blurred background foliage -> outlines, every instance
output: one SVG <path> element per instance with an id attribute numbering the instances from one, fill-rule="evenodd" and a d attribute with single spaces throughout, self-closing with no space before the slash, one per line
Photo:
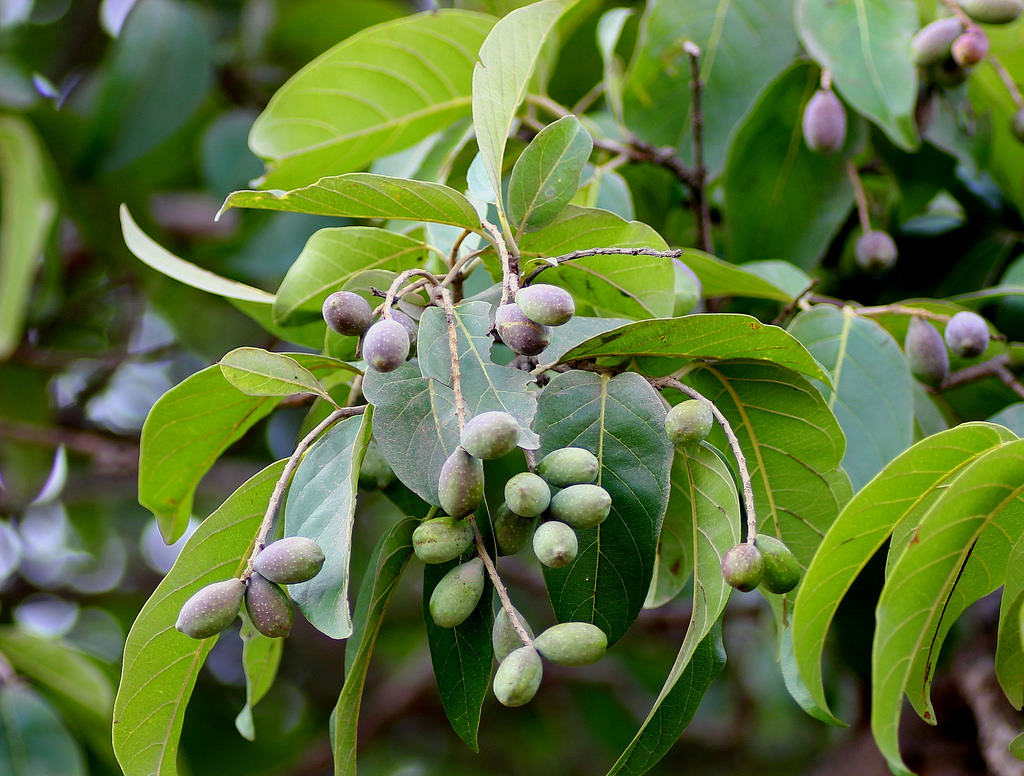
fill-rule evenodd
<path id="1" fill-rule="evenodd" d="M 236 209 L 213 221 L 223 197 L 262 173 L 245 140 L 252 121 L 284 79 L 322 51 L 364 27 L 433 6 L 400 0 L 1 0 L 0 16 L 0 199 L 23 228 L 5 239 L 37 240 L 41 258 L 27 298 L 12 298 L 16 278 L 1 274 L 0 361 L 0 653 L 6 656 L 0 700 L 0 754 L 45 749 L 66 773 L 117 774 L 108 739 L 110 709 L 126 628 L 175 557 L 134 497 L 138 434 L 150 406 L 168 387 L 242 343 L 272 348 L 279 344 L 231 305 L 152 272 L 127 253 L 118 224 L 117 205 L 125 201 L 145 231 L 200 266 L 272 291 L 312 231 L 337 219 Z M 632 735 L 671 663 L 689 616 L 686 598 L 644 615 L 608 659 L 588 669 L 546 673 L 544 701 L 515 711 L 487 701 L 479 756 L 467 751 L 449 729 L 438 700 L 424 640 L 418 575 L 408 574 L 387 618 L 368 679 L 360 732 L 360 768 L 367 775 L 602 773 Z M 736 596 L 725 618 L 729 664 L 675 750 L 653 774 L 885 773 L 864 726 L 869 639 L 881 569 L 873 569 L 844 603 L 830 660 L 837 706 L 853 727 L 832 730 L 804 715 L 787 696 L 774 661 L 771 616 L 750 597 Z M 882 280 L 855 272 L 851 256 L 857 218 L 850 212 L 814 269 L 824 293 L 867 303 L 946 295 L 1024 279 L 1024 262 L 1011 263 L 1023 237 L 1020 214 L 962 138 L 909 155 L 864 125 L 879 159 L 864 181 L 900 246 L 900 264 Z M 256 709 L 256 742 L 235 734 L 233 720 L 245 697 L 237 632 L 221 638 L 206 665 L 185 720 L 182 770 L 189 774 L 321 774 L 331 772 L 325 721 L 341 686 L 344 646 L 318 634 L 299 618 L 275 686 Z M 972 711 L 948 670 L 935 685 L 940 728 L 907 719 L 908 762 L 922 773 L 982 773 Z M 575 105 L 603 75 L 595 37 L 602 11 L 632 6 L 616 50 L 627 60 L 637 38 L 643 3 L 587 0 L 572 15 L 548 92 L 563 105 Z M 267 460 L 288 455 L 305 411 L 297 408 L 273 414 L 218 463 L 203 482 L 194 513 L 203 516 Z M 662 168 L 632 164 L 619 170 L 628 187 L 625 205 L 676 245 L 693 245 L 694 226 L 679 183 Z M 379 492 L 362 492 L 354 556 L 357 575 L 380 528 L 400 515 Z M 1013 399 L 993 380 L 958 390 L 947 409 L 952 418 L 985 418 Z M 508 560 L 509 575 L 526 593 L 528 619 L 544 622 L 546 602 L 539 576 Z M 1024 302 L 1009 300 L 983 310 L 1013 339 L 1024 339 Z M 974 643 L 986 655 L 990 612 L 977 611 L 958 630 L 953 643 Z M 515 0 L 464 0 L 453 5 L 502 14 L 524 3 Z M 450 184 L 464 188 L 469 158 L 456 160 Z M 718 301 L 715 308 L 765 313 L 755 305 Z M 671 94 L 652 110 L 673 120 Z M 25 305 L 24 327 L 10 323 L 18 306 Z M 724 203 L 720 185 L 711 190 L 716 208 Z"/>

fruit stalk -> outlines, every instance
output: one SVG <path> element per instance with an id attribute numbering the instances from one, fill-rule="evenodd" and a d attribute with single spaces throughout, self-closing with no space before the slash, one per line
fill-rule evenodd
<path id="1" fill-rule="evenodd" d="M 868 204 L 864 188 L 859 176 L 856 166 L 850 159 L 845 162 L 846 172 L 854 192 L 858 215 L 863 234 L 869 233 L 871 229 Z"/>

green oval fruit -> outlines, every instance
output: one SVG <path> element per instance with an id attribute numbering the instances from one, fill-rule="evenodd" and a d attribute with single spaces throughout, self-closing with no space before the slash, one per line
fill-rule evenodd
<path id="1" fill-rule="evenodd" d="M 841 102 L 831 90 L 819 89 L 808 102 L 805 108 L 802 121 L 803 136 L 807 145 L 814 152 L 827 155 L 840 151 L 845 141 L 846 129 L 846 117 L 845 110 Z"/>
<path id="2" fill-rule="evenodd" d="M 392 319 L 382 319 L 370 327 L 364 336 L 362 344 L 362 356 L 370 367 L 379 372 L 389 372 L 395 370 L 408 358 L 411 346 L 408 332 L 402 324 Z"/>
<path id="3" fill-rule="evenodd" d="M 976 21 L 989 24 L 1003 24 L 1012 22 L 1018 18 L 1024 10 L 1024 0 L 958 0 L 958 4 L 970 17 Z"/>
<path id="4" fill-rule="evenodd" d="M 514 555 L 524 548 L 529 541 L 537 518 L 531 517 L 524 517 L 512 512 L 506 505 L 502 504 L 493 523 L 493 532 L 498 554 L 503 556 Z"/>
<path id="5" fill-rule="evenodd" d="M 962 311 L 955 314 L 947 324 L 944 335 L 945 342 L 953 353 L 964 358 L 973 358 L 984 352 L 988 348 L 990 338 L 988 326 L 984 318 L 977 314 L 969 311 Z"/>
<path id="6" fill-rule="evenodd" d="M 573 666 L 589 665 L 602 659 L 607 647 L 607 636 L 598 626 L 583 622 L 567 622 L 555 625 L 542 632 L 534 641 L 535 648 L 544 658 L 560 665 Z"/>
<path id="7" fill-rule="evenodd" d="M 272 638 L 281 638 L 289 635 L 294 619 L 294 612 L 289 597 L 282 587 L 268 580 L 255 571 L 249 578 L 245 594 L 246 611 L 254 627 L 263 635 Z"/>
<path id="8" fill-rule="evenodd" d="M 955 40 L 952 47 L 953 60 L 962 67 L 968 67 L 978 64 L 988 55 L 990 44 L 988 37 L 981 29 L 975 27 L 966 31 Z"/>
<path id="9" fill-rule="evenodd" d="M 674 293 L 673 316 L 681 316 L 693 312 L 700 302 L 702 294 L 702 288 L 698 277 L 688 266 L 678 259 L 673 259 L 674 275 Z"/>
<path id="10" fill-rule="evenodd" d="M 937 20 L 923 27 L 914 37 L 911 44 L 914 63 L 919 66 L 926 66 L 938 63 L 948 58 L 951 54 L 952 43 L 964 32 L 963 24 L 956 17 L 950 17 Z"/>
<path id="11" fill-rule="evenodd" d="M 499 306 L 495 314 L 495 329 L 502 342 L 514 352 L 525 356 L 535 356 L 542 352 L 550 342 L 550 329 L 546 326 L 532 320 L 525 315 L 519 306 L 513 303 Z"/>
<path id="12" fill-rule="evenodd" d="M 569 525 L 556 521 L 549 521 L 541 524 L 534 533 L 532 545 L 535 555 L 542 564 L 550 568 L 561 568 L 570 564 L 574 561 L 578 551 L 578 540 L 575 533 Z"/>
<path id="13" fill-rule="evenodd" d="M 418 322 L 406 313 L 393 307 L 391 311 L 391 319 L 398 322 L 405 328 L 409 338 L 410 346 L 410 351 L 415 347 L 418 336 Z"/>
<path id="14" fill-rule="evenodd" d="M 484 585 L 484 568 L 482 560 L 478 557 L 451 569 L 436 585 L 429 600 L 428 608 L 434 623 L 440 627 L 453 628 L 465 621 L 476 608 L 482 596 Z"/>
<path id="15" fill-rule="evenodd" d="M 394 479 L 394 473 L 375 440 L 371 439 L 366 449 L 360 468 L 358 482 L 360 487 L 369 490 L 386 488 Z"/>
<path id="16" fill-rule="evenodd" d="M 890 235 L 883 231 L 877 230 L 872 230 L 861 235 L 856 244 L 855 253 L 856 261 L 861 268 L 869 272 L 879 272 L 890 268 L 895 262 L 898 254 L 896 246 Z"/>
<path id="17" fill-rule="evenodd" d="M 929 385 L 938 386 L 945 380 L 949 373 L 949 357 L 942 337 L 933 325 L 921 318 L 914 316 L 910 322 L 904 343 L 904 351 L 909 364 L 911 373 L 919 380 Z"/>
<path id="18" fill-rule="evenodd" d="M 780 594 L 788 593 L 796 587 L 801 577 L 801 569 L 794 555 L 783 542 L 771 536 L 759 534 L 756 538 L 755 543 L 763 558 L 763 573 L 760 585 L 771 593 Z"/>
<path id="19" fill-rule="evenodd" d="M 502 411 L 489 411 L 477 415 L 467 422 L 461 434 L 461 445 L 473 457 L 484 460 L 496 459 L 512 452 L 517 446 L 520 430 L 519 422 L 510 414 Z"/>
<path id="20" fill-rule="evenodd" d="M 507 707 L 519 707 L 529 702 L 535 695 L 540 685 L 542 677 L 542 662 L 536 650 L 529 646 L 523 646 L 514 651 L 501 662 L 493 680 L 493 691 L 498 701 Z"/>
<path id="21" fill-rule="evenodd" d="M 685 446 L 698 444 L 706 438 L 714 423 L 714 416 L 707 402 L 695 399 L 690 399 L 673 406 L 666 415 L 665 424 L 666 433 L 672 444 Z"/>
<path id="22" fill-rule="evenodd" d="M 742 592 L 748 592 L 754 590 L 761 582 L 764 570 L 764 559 L 757 547 L 748 543 L 742 543 L 734 546 L 722 557 L 721 566 L 724 580 L 732 587 Z"/>
<path id="23" fill-rule="evenodd" d="M 1014 114 L 1011 124 L 1011 131 L 1015 138 L 1022 143 L 1024 143 L 1024 107 Z"/>
<path id="24" fill-rule="evenodd" d="M 330 328 L 339 334 L 350 336 L 358 336 L 366 332 L 372 320 L 372 309 L 366 300 L 356 293 L 345 291 L 339 291 L 329 295 L 325 300 L 322 306 L 322 314 L 325 321 Z"/>
<path id="25" fill-rule="evenodd" d="M 481 502 L 483 496 L 484 480 L 483 462 L 472 456 L 460 446 L 445 460 L 440 473 L 438 487 L 438 497 L 440 505 L 447 514 L 453 517 L 463 517 L 475 511 Z"/>
<path id="26" fill-rule="evenodd" d="M 270 544 L 257 554 L 253 566 L 256 571 L 271 581 L 281 584 L 292 584 L 304 582 L 314 577 L 321 569 L 325 560 L 324 552 L 316 542 L 305 537 L 295 536 L 281 539 Z"/>
<path id="27" fill-rule="evenodd" d="M 505 609 L 501 608 L 495 618 L 492 628 L 492 645 L 496 659 L 500 664 L 510 654 L 517 649 L 524 646 L 517 632 L 512 626 L 512 622 Z M 534 635 L 533 631 L 520 612 L 514 610 L 515 617 L 532 640 Z"/>
<path id="28" fill-rule="evenodd" d="M 597 478 L 600 466 L 599 462 L 595 455 L 585 448 L 573 447 L 566 447 L 555 450 L 544 457 L 537 466 L 537 473 L 550 484 L 556 487 L 563 487 L 576 484 L 593 483 Z"/>
<path id="29" fill-rule="evenodd" d="M 472 526 L 467 521 L 446 516 L 441 516 L 422 522 L 413 532 L 412 541 L 415 554 L 422 561 L 429 564 L 444 563 L 459 557 L 472 546 L 474 538 Z"/>
<path id="30" fill-rule="evenodd" d="M 582 529 L 595 527 L 604 521 L 610 512 L 611 504 L 611 497 L 603 487 L 592 484 L 578 484 L 567 487 L 555 494 L 551 501 L 550 510 L 552 517 L 565 523 L 574 528 Z"/>
<path id="31" fill-rule="evenodd" d="M 522 288 L 516 294 L 515 301 L 525 316 L 536 323 L 549 326 L 559 326 L 569 321 L 575 313 L 575 305 L 571 294 L 559 287 L 547 284 L 538 284 Z"/>
<path id="32" fill-rule="evenodd" d="M 538 475 L 530 472 L 521 472 L 508 480 L 504 490 L 505 502 L 511 512 L 524 517 L 535 517 L 540 515 L 547 509 L 551 499 L 550 487 L 544 479 Z"/>
<path id="33" fill-rule="evenodd" d="M 190 637 L 197 639 L 209 638 L 221 632 L 233 622 L 240 609 L 246 588 L 244 583 L 238 578 L 206 585 L 190 597 L 181 608 L 175 626 L 177 630 Z"/>

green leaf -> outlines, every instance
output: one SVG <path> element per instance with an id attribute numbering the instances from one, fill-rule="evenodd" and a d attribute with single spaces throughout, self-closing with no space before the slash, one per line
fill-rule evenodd
<path id="1" fill-rule="evenodd" d="M 766 299 L 781 302 L 790 302 L 794 296 L 789 289 L 780 286 L 743 266 L 730 263 L 695 249 L 683 249 L 680 260 L 697 275 L 701 283 L 703 297 L 735 296 Z"/>
<path id="2" fill-rule="evenodd" d="M 214 365 L 192 375 L 161 396 L 150 411 L 142 431 L 139 468 L 139 503 L 154 513 L 165 541 L 172 542 L 181 536 L 190 518 L 195 488 L 220 454 L 241 437 L 254 425 L 273 410 L 281 398 L 246 396 L 226 380 L 219 366 Z M 334 359 L 306 354 L 290 354 L 300 365 L 330 384 L 329 377 L 336 383 L 339 375 L 354 373 L 354 368 Z"/>
<path id="3" fill-rule="evenodd" d="M 691 621 L 684 644 L 685 662 L 718 617 L 729 597 L 730 589 L 723 579 L 720 566 L 722 556 L 739 541 L 740 508 L 733 474 L 719 456 L 706 445 L 691 449 L 681 448 L 676 450 L 672 464 L 669 502 L 661 531 L 653 578 L 644 607 L 656 608 L 669 602 L 681 592 L 690 576 L 694 575 L 694 591 Z"/>
<path id="4" fill-rule="evenodd" d="M 17 673 L 33 682 L 62 713 L 71 726 L 79 731 L 96 753 L 113 764 L 113 753 L 110 742 L 110 726 L 114 695 L 110 679 L 91 659 L 63 641 L 36 636 L 12 626 L 0 627 L 0 651 Z"/>
<path id="5" fill-rule="evenodd" d="M 606 775 L 640 776 L 650 770 L 672 747 L 693 718 L 702 699 L 713 681 L 725 666 L 726 658 L 721 636 L 721 625 L 716 623 L 709 634 L 697 645 L 690 660 L 683 665 L 677 661 L 670 673 L 671 685 L 667 682 L 655 706 L 636 736 Z"/>
<path id="6" fill-rule="evenodd" d="M 426 254 L 426 247 L 423 242 L 403 234 L 372 227 L 341 227 L 320 229 L 309 238 L 302 251 L 285 276 L 273 302 L 273 315 L 276 322 L 282 324 L 294 324 L 321 319 L 323 301 L 332 293 L 343 288 L 347 282 L 363 271 L 374 270 L 400 271 L 422 265 Z"/>
<path id="7" fill-rule="evenodd" d="M 937 637 L 946 609 L 960 584 L 967 561 L 976 555 L 981 561 L 980 578 L 971 581 L 971 599 L 986 589 L 989 593 L 1002 583 L 1011 546 L 1024 529 L 1020 497 L 1024 494 L 1024 440 L 1009 442 L 987 452 L 964 469 L 926 513 L 917 528 L 915 541 L 908 545 L 893 568 L 880 597 L 876 611 L 876 627 L 872 658 L 872 732 L 893 773 L 910 775 L 899 754 L 898 729 L 903 694 L 926 694 L 930 675 L 925 673 L 923 685 L 909 685 L 919 652 L 928 651 L 933 661 L 942 642 Z"/>
<path id="8" fill-rule="evenodd" d="M 612 497 L 611 514 L 598 528 L 578 530 L 579 551 L 574 563 L 564 569 L 544 569 L 551 604 L 559 621 L 587 621 L 605 630 L 610 643 L 622 637 L 640 611 L 652 580 L 657 541 L 668 499 L 671 446 L 664 432 L 665 410 L 660 397 L 641 376 L 629 372 L 614 376 L 572 370 L 555 376 L 540 395 L 535 426 L 542 439 L 541 455 L 566 446 L 586 447 L 597 456 L 601 464 L 598 481 Z"/>
<path id="9" fill-rule="evenodd" d="M 571 200 L 579 186 L 583 169 L 592 151 L 593 143 L 589 134 L 576 117 L 569 115 L 551 123 L 538 133 L 516 161 L 511 174 L 508 190 L 508 204 L 509 218 L 518 238 L 525 229 L 535 229 L 551 222 Z"/>
<path id="10" fill-rule="evenodd" d="M 493 17 L 461 10 L 434 10 L 372 26 L 346 39 L 309 63 L 280 88 L 253 126 L 248 142 L 253 152 L 269 161 L 264 186 L 278 188 L 295 188 L 313 183 L 322 177 L 358 170 L 370 161 L 408 147 L 466 115 L 470 110 L 471 72 L 478 50 L 494 22 Z"/>
<path id="11" fill-rule="evenodd" d="M 1019 760 L 1024 760 L 1024 733 L 1017 735 L 1010 743 L 1008 748 L 1012 756 Z"/>
<path id="12" fill-rule="evenodd" d="M 796 25 L 801 39 L 811 56 L 824 68 L 831 72 L 834 86 L 856 111 L 872 119 L 894 143 L 907 150 L 915 150 L 919 142 L 913 114 L 917 92 L 917 72 L 908 42 L 919 28 L 918 11 L 913 0 L 853 0 L 849 2 L 833 2 L 829 0 L 796 0 Z"/>
<path id="13" fill-rule="evenodd" d="M 185 710 L 200 669 L 217 637 L 196 641 L 176 631 L 174 625 L 183 602 L 205 585 L 240 575 L 254 544 L 255 537 L 272 491 L 285 465 L 281 460 L 250 478 L 202 523 L 186 543 L 174 565 L 141 610 L 126 640 L 120 684 L 114 706 L 113 742 L 115 754 L 126 776 L 176 776 L 179 738 Z"/>
<path id="14" fill-rule="evenodd" d="M 619 124 L 623 124 L 623 68 L 620 59 L 616 56 L 615 51 L 626 23 L 635 12 L 634 8 L 614 8 L 603 13 L 598 22 L 596 33 L 597 42 L 603 65 L 603 82 L 605 98 L 609 108 Z"/>
<path id="15" fill-rule="evenodd" d="M 495 192 L 502 192 L 502 166 L 507 137 L 519 106 L 525 97 L 530 79 L 548 37 L 561 15 L 577 0 L 543 0 L 511 12 L 495 24 L 480 48 L 472 77 L 472 115 L 482 162 Z"/>
<path id="16" fill-rule="evenodd" d="M 257 631 L 247 616 L 243 616 L 243 623 L 240 634 L 243 643 L 242 654 L 242 665 L 246 683 L 246 700 L 243 708 L 236 717 L 235 725 L 240 735 L 250 741 L 255 741 L 255 730 L 253 716 L 253 708 L 271 688 L 276 677 L 284 645 L 284 639 L 266 637 Z"/>
<path id="17" fill-rule="evenodd" d="M 363 393 L 375 407 L 373 421 L 374 438 L 400 481 L 425 501 L 437 506 L 437 484 L 441 468 L 446 458 L 459 443 L 460 435 L 455 415 L 454 398 L 451 388 L 435 380 L 424 378 L 415 362 L 408 362 L 386 375 L 369 369 L 364 378 Z"/>
<path id="18" fill-rule="evenodd" d="M 0 688 L 0 773 L 15 775 L 50 776 L 86 776 L 87 772 L 83 756 L 77 745 L 51 706 L 30 687 L 14 682 L 5 682 Z"/>
<path id="19" fill-rule="evenodd" d="M 899 345 L 889 333 L 874 321 L 857 315 L 849 308 L 839 309 L 829 305 L 819 305 L 798 315 L 788 329 L 831 374 L 834 387 L 818 386 L 833 410 L 846 436 L 847 446 L 843 466 L 856 490 L 861 488 L 890 461 L 906 449 L 913 440 L 913 382 L 906 359 Z"/>
<path id="20" fill-rule="evenodd" d="M 624 317 L 635 319 L 671 316 L 674 302 L 674 271 L 671 259 L 645 256 L 599 255 L 568 262 L 544 272 L 537 281 L 562 286 L 574 295 L 578 314 L 602 317 Z M 650 227 L 637 221 L 626 221 L 610 212 L 568 205 L 554 221 L 537 231 L 524 233 L 519 246 L 523 260 L 534 257 L 553 257 L 588 248 L 603 247 L 644 247 L 666 251 L 667 243 Z"/>
<path id="21" fill-rule="evenodd" d="M 539 445 L 539 438 L 531 429 L 537 406 L 536 393 L 529 387 L 535 384 L 529 373 L 519 369 L 494 363 L 490 357 L 490 350 L 493 343 L 488 334 L 492 326 L 491 305 L 482 301 L 468 301 L 455 306 L 461 384 L 469 417 L 491 410 L 505 411 L 513 415 L 520 423 L 519 445 L 527 449 L 536 449 Z M 450 369 L 451 363 L 446 318 L 443 309 L 430 306 L 421 316 L 418 342 L 419 364 L 422 375 L 448 385 L 451 381 Z"/>
<path id="22" fill-rule="evenodd" d="M 289 594 L 312 625 L 331 638 L 344 639 L 352 633 L 352 625 L 348 602 L 349 566 L 358 474 L 371 429 L 372 408 L 363 414 L 340 421 L 328 430 L 308 451 L 297 468 L 289 488 L 284 510 L 284 536 L 303 536 L 319 543 L 326 556 L 324 566 L 312 580 L 289 586 Z"/>
<path id="23" fill-rule="evenodd" d="M 736 263 L 769 257 L 783 257 L 800 267 L 807 268 L 814 265 L 853 206 L 853 193 L 844 171 L 842 154 L 824 156 L 810 151 L 802 139 L 801 118 L 804 105 L 818 86 L 817 69 L 805 64 L 799 64 L 789 69 L 770 85 L 735 135 L 730 147 L 724 175 L 725 208 L 729 216 L 726 225 L 730 260 Z"/>
<path id="24" fill-rule="evenodd" d="M 859 573 L 897 528 L 904 525 L 910 534 L 927 510 L 963 469 L 1009 436 L 990 424 L 970 423 L 925 438 L 895 458 L 847 504 L 828 531 L 807 570 L 796 599 L 792 628 L 794 657 L 799 675 L 820 708 L 827 708 L 821 673 L 821 656 L 829 627 L 842 599 Z"/>
<path id="25" fill-rule="evenodd" d="M 630 323 L 587 340 L 564 354 L 561 360 L 568 361 L 613 355 L 662 357 L 674 359 L 743 359 L 762 360 L 781 365 L 810 376 L 828 380 L 827 374 L 798 340 L 780 327 L 763 324 L 751 315 L 716 313 L 690 315 L 678 318 L 649 320 Z"/>
<path id="26" fill-rule="evenodd" d="M 740 121 L 769 82 L 792 61 L 798 47 L 792 23 L 792 0 L 688 0 L 684 3 L 667 0 L 651 0 L 643 17 L 637 48 L 627 74 L 624 94 L 626 123 L 651 144 L 676 146 L 683 158 L 692 160 L 692 102 L 690 61 L 682 46 L 688 39 L 701 47 L 700 75 L 703 86 L 702 98 L 704 155 L 711 174 L 716 177 L 722 168 L 728 145 Z"/>
<path id="27" fill-rule="evenodd" d="M 225 199 L 220 214 L 232 207 L 253 208 L 352 218 L 382 218 L 450 224 L 474 231 L 480 231 L 480 219 L 469 200 L 456 190 L 442 184 L 369 173 L 350 173 L 342 175 L 323 177 L 309 185 L 289 191 L 274 190 L 260 191 L 247 190 L 234 192 Z"/>
<path id="28" fill-rule="evenodd" d="M 998 681 L 1011 705 L 1019 711 L 1024 705 L 1024 636 L 1022 622 L 1024 605 L 1024 539 L 1018 539 L 1010 553 L 1000 607 L 997 644 L 995 655 L 995 671 Z"/>
<path id="29" fill-rule="evenodd" d="M 43 148 L 29 124 L 16 116 L 0 116 L 0 190 L 6 194 L 0 202 L 0 361 L 6 360 L 20 341 L 33 280 L 44 245 L 57 211 L 57 205 L 45 174 Z"/>
<path id="30" fill-rule="evenodd" d="M 225 379 L 233 386 L 246 395 L 283 397 L 297 393 L 313 393 L 328 401 L 332 401 L 325 388 L 315 376 L 289 356 L 251 347 L 241 347 L 227 353 L 220 361 L 220 369 Z"/>
<path id="31" fill-rule="evenodd" d="M 346 663 L 345 682 L 332 715 L 332 744 L 335 776 L 356 776 L 356 743 L 359 712 L 369 662 L 387 607 L 412 554 L 412 533 L 419 522 L 414 519 L 405 517 L 382 535 L 371 557 L 359 591 L 354 619 L 354 632 L 346 647 Z"/>

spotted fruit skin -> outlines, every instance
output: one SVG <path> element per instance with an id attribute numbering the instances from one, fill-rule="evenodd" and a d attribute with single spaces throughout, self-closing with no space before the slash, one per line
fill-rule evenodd
<path id="1" fill-rule="evenodd" d="M 990 336 L 988 327 L 984 318 L 977 314 L 969 311 L 962 311 L 955 314 L 947 324 L 944 335 L 945 342 L 953 353 L 964 358 L 972 358 L 981 354 L 988 348 Z"/>
<path id="2" fill-rule="evenodd" d="M 529 646 L 521 646 L 506 657 L 499 666 L 493 681 L 493 691 L 498 701 L 508 707 L 517 707 L 527 704 L 536 694 L 540 685 L 543 671 L 541 659 L 536 650 Z"/>
<path id="3" fill-rule="evenodd" d="M 830 90 L 818 90 L 808 102 L 804 112 L 802 122 L 803 136 L 808 147 L 814 152 L 825 155 L 830 155 L 840 150 L 844 144 L 846 135 L 846 116 L 844 107 L 838 97 Z"/>
<path id="4" fill-rule="evenodd" d="M 559 287 L 547 284 L 535 284 L 521 289 L 516 293 L 515 301 L 527 318 L 539 324 L 550 326 L 558 326 L 566 323 L 572 318 L 575 312 L 575 304 L 571 294 Z"/>
<path id="5" fill-rule="evenodd" d="M 495 618 L 492 628 L 492 645 L 496 659 L 500 664 L 510 653 L 523 646 L 520 636 L 513 627 L 511 619 L 505 609 L 501 608 Z M 520 624 L 532 639 L 535 633 L 518 610 L 513 611 Z"/>
<path id="6" fill-rule="evenodd" d="M 730 586 L 742 592 L 749 592 L 755 589 L 761 582 L 764 571 L 764 559 L 757 547 L 749 543 L 742 543 L 734 546 L 723 556 L 721 563 L 723 577 Z"/>
<path id="7" fill-rule="evenodd" d="M 514 352 L 525 356 L 535 356 L 541 353 L 550 343 L 550 327 L 536 322 L 526 316 L 518 305 L 514 303 L 498 306 L 495 315 L 495 329 L 502 342 Z"/>
<path id="8" fill-rule="evenodd" d="M 592 624 L 583 622 L 566 622 L 549 627 L 533 640 L 535 648 L 544 658 L 560 665 L 573 666 L 585 666 L 596 662 L 604 656 L 607 646 L 607 636 L 600 628 Z"/>
<path id="9" fill-rule="evenodd" d="M 440 627 L 453 628 L 465 621 L 476 608 L 482 596 L 485 582 L 483 562 L 479 557 L 452 568 L 436 585 L 429 600 L 428 608 L 434 623 Z"/>
<path id="10" fill-rule="evenodd" d="M 855 251 L 855 257 L 858 265 L 867 272 L 879 272 L 889 269 L 896 261 L 898 253 L 895 243 L 888 233 L 878 230 L 871 230 L 861 235 L 856 244 Z"/>
<path id="11" fill-rule="evenodd" d="M 537 473 L 550 484 L 557 487 L 564 487 L 576 484 L 592 483 L 597 479 L 600 467 L 599 462 L 595 455 L 585 448 L 573 447 L 567 447 L 554 450 L 545 456 L 537 466 Z"/>
<path id="12" fill-rule="evenodd" d="M 249 577 L 245 595 L 245 603 L 247 614 L 254 627 L 263 635 L 272 638 L 283 638 L 289 635 L 294 619 L 294 612 L 289 597 L 282 587 L 268 580 L 256 571 Z"/>
<path id="13" fill-rule="evenodd" d="M 482 461 L 472 456 L 460 445 L 446 460 L 440 472 L 438 486 L 438 497 L 441 508 L 449 515 L 458 518 L 464 517 L 474 512 L 482 501 L 484 486 L 484 473 Z"/>
<path id="14" fill-rule="evenodd" d="M 785 594 L 794 589 L 799 583 L 802 573 L 798 562 L 793 554 L 783 542 L 772 536 L 760 534 L 756 538 L 755 543 L 763 558 L 763 573 L 760 585 L 769 592 L 777 594 Z"/>
<path id="15" fill-rule="evenodd" d="M 529 472 L 521 472 L 509 479 L 504 490 L 505 502 L 511 512 L 524 517 L 536 517 L 542 514 L 548 507 L 551 500 L 551 490 L 547 482 L 539 475 Z"/>
<path id="16" fill-rule="evenodd" d="M 206 585 L 190 597 L 181 608 L 175 626 L 177 630 L 192 638 L 203 639 L 211 637 L 221 632 L 233 622 L 241 607 L 246 588 L 245 583 L 236 578 Z"/>
<path id="17" fill-rule="evenodd" d="M 949 373 L 949 357 L 944 340 L 932 324 L 916 316 L 911 318 L 904 344 L 904 351 L 912 374 L 919 380 L 929 385 L 938 386 L 945 380 Z"/>
<path id="18" fill-rule="evenodd" d="M 376 371 L 384 373 L 395 370 L 408 358 L 411 347 L 409 335 L 405 326 L 393 319 L 382 319 L 371 326 L 364 336 L 362 344 L 362 354 L 368 365 Z"/>
<path id="19" fill-rule="evenodd" d="M 256 555 L 253 566 L 256 571 L 271 581 L 280 584 L 293 584 L 307 581 L 317 575 L 325 562 L 324 552 L 316 542 L 305 537 L 295 536 L 281 539 L 268 545 Z"/>
<path id="20" fill-rule="evenodd" d="M 551 501 L 550 511 L 553 518 L 561 521 L 574 528 L 584 529 L 597 527 L 608 517 L 611 507 L 611 497 L 604 488 L 593 484 L 579 484 L 569 486 L 555 494 Z"/>
<path id="21" fill-rule="evenodd" d="M 541 524 L 534 533 L 533 540 L 533 549 L 536 556 L 541 563 L 549 568 L 561 568 L 573 563 L 578 553 L 578 540 L 575 533 L 570 526 L 562 522 L 556 521 L 549 521 Z"/>
<path id="22" fill-rule="evenodd" d="M 329 295 L 325 300 L 322 306 L 322 314 L 325 321 L 332 330 L 339 334 L 350 336 L 360 336 L 368 329 L 372 320 L 372 311 L 368 302 L 356 293 L 345 291 L 339 291 Z"/>
<path id="23" fill-rule="evenodd" d="M 502 457 L 512 452 L 517 446 L 520 430 L 519 422 L 509 413 L 502 411 L 487 411 L 475 416 L 468 421 L 461 434 L 461 445 L 471 455 L 484 461 Z"/>
<path id="24" fill-rule="evenodd" d="M 714 423 L 714 415 L 706 402 L 695 399 L 690 399 L 673 406 L 666 415 L 665 428 L 667 436 L 674 445 L 685 446 L 697 445 L 707 437 Z"/>
<path id="25" fill-rule="evenodd" d="M 423 563 L 434 564 L 444 563 L 459 557 L 472 546 L 474 538 L 472 527 L 468 521 L 447 516 L 441 516 L 422 522 L 413 532 L 412 540 L 414 553 Z"/>

